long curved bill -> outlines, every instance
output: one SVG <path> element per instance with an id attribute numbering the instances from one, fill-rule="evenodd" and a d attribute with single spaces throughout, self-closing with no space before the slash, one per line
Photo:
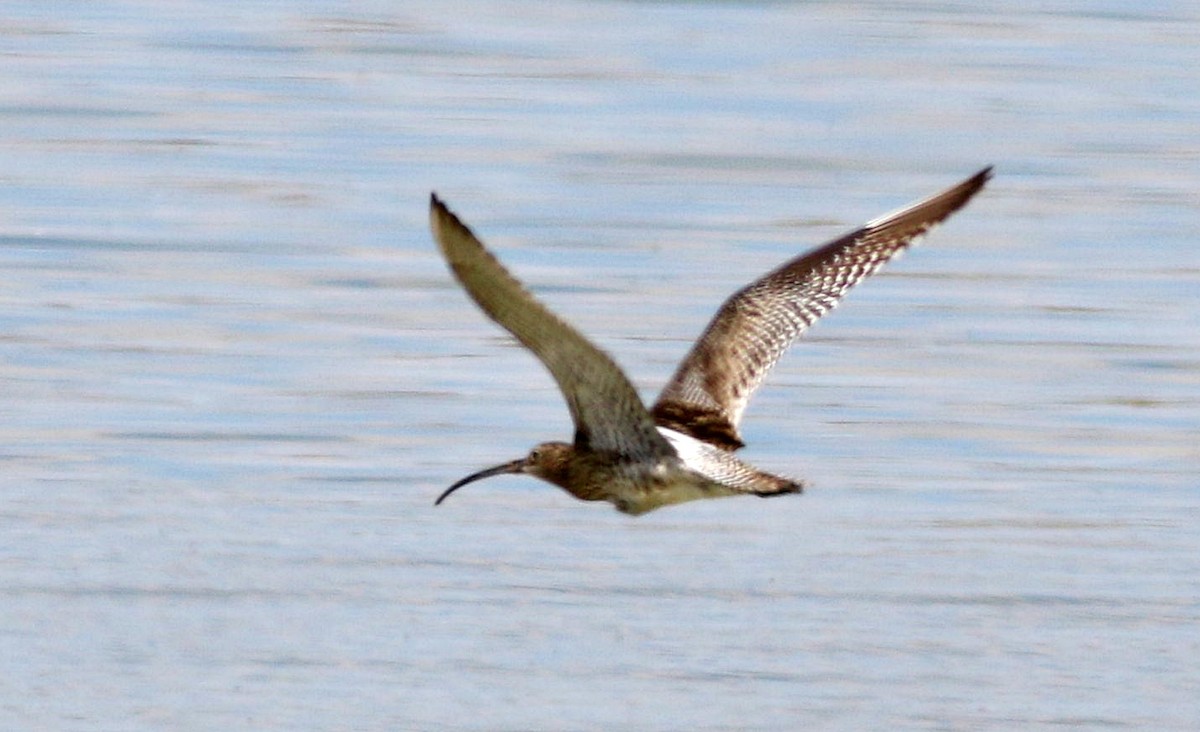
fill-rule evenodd
<path id="1" fill-rule="evenodd" d="M 435 506 L 440 504 L 452 493 L 466 484 L 498 475 L 522 473 L 526 465 L 526 458 L 521 458 L 471 474 L 453 484 L 436 499 Z"/>

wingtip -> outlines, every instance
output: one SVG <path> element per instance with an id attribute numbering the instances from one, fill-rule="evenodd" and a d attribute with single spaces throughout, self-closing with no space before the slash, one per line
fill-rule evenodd
<path id="1" fill-rule="evenodd" d="M 975 196 L 979 191 L 983 189 L 992 178 L 994 173 L 994 166 L 989 164 L 966 181 L 963 185 L 966 195 L 961 205 L 965 205 L 966 201 Z"/>
<path id="2" fill-rule="evenodd" d="M 877 229 L 905 222 L 911 223 L 915 221 L 922 223 L 925 227 L 921 234 L 927 233 L 928 229 L 940 223 L 967 204 L 974 196 L 978 194 L 992 177 L 994 166 L 988 165 L 972 175 L 944 190 L 901 208 L 870 220 L 864 225 L 863 229 Z"/>
<path id="3" fill-rule="evenodd" d="M 431 191 L 430 196 L 430 223 L 436 237 L 441 230 L 459 228 L 465 229 L 467 228 L 436 194 Z"/>
<path id="4" fill-rule="evenodd" d="M 988 183 L 993 177 L 994 165 L 988 165 L 964 181 L 960 186 L 966 193 L 967 200 L 972 197 Z"/>
<path id="5" fill-rule="evenodd" d="M 916 210 L 923 204 L 936 202 L 940 200 L 946 204 L 946 210 L 936 217 L 938 223 L 943 220 L 962 207 L 984 188 L 993 176 L 994 166 L 988 165 L 956 185 L 917 204 L 911 206 L 909 210 Z"/>

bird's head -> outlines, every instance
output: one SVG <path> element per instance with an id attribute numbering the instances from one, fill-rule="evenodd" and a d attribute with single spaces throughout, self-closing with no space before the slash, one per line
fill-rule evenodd
<path id="1" fill-rule="evenodd" d="M 444 501 L 449 495 L 468 483 L 503 474 L 529 474 L 566 489 L 569 485 L 568 472 L 574 448 L 569 444 L 561 442 L 545 442 L 534 447 L 527 456 L 479 471 L 461 479 L 444 491 L 435 502 L 435 506 Z"/>

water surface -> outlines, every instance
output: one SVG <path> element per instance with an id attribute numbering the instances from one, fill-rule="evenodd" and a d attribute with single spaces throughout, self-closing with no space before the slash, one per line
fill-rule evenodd
<path id="1" fill-rule="evenodd" d="M 2 726 L 15 729 L 1014 729 L 1194 729 L 1200 720 L 1200 528 L 1200 253 L 1200 103 L 1194 89 L 1200 19 L 1186 3 L 1063 3 L 1035 12 L 1023 4 L 555 3 L 326 3 L 40 3 L 0 10 L 5 63 L 0 91 L 0 485 Z M 614 355 L 651 399 L 723 297 L 791 255 L 988 165 L 998 170 L 986 192 L 915 251 L 857 291 L 787 356 L 746 413 L 747 459 L 812 482 L 804 497 L 687 504 L 634 520 L 523 478 L 479 483 L 434 510 L 432 499 L 454 479 L 572 430 L 560 398 L 542 368 L 472 307 L 439 260 L 425 227 L 428 192 L 436 187 L 537 293 Z"/>

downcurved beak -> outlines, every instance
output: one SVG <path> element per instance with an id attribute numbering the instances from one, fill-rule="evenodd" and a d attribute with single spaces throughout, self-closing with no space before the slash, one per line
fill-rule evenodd
<path id="1" fill-rule="evenodd" d="M 466 484 L 498 475 L 507 474 L 518 474 L 524 472 L 527 461 L 524 457 L 471 474 L 453 484 L 436 499 L 435 506 L 440 504 L 452 493 Z"/>

